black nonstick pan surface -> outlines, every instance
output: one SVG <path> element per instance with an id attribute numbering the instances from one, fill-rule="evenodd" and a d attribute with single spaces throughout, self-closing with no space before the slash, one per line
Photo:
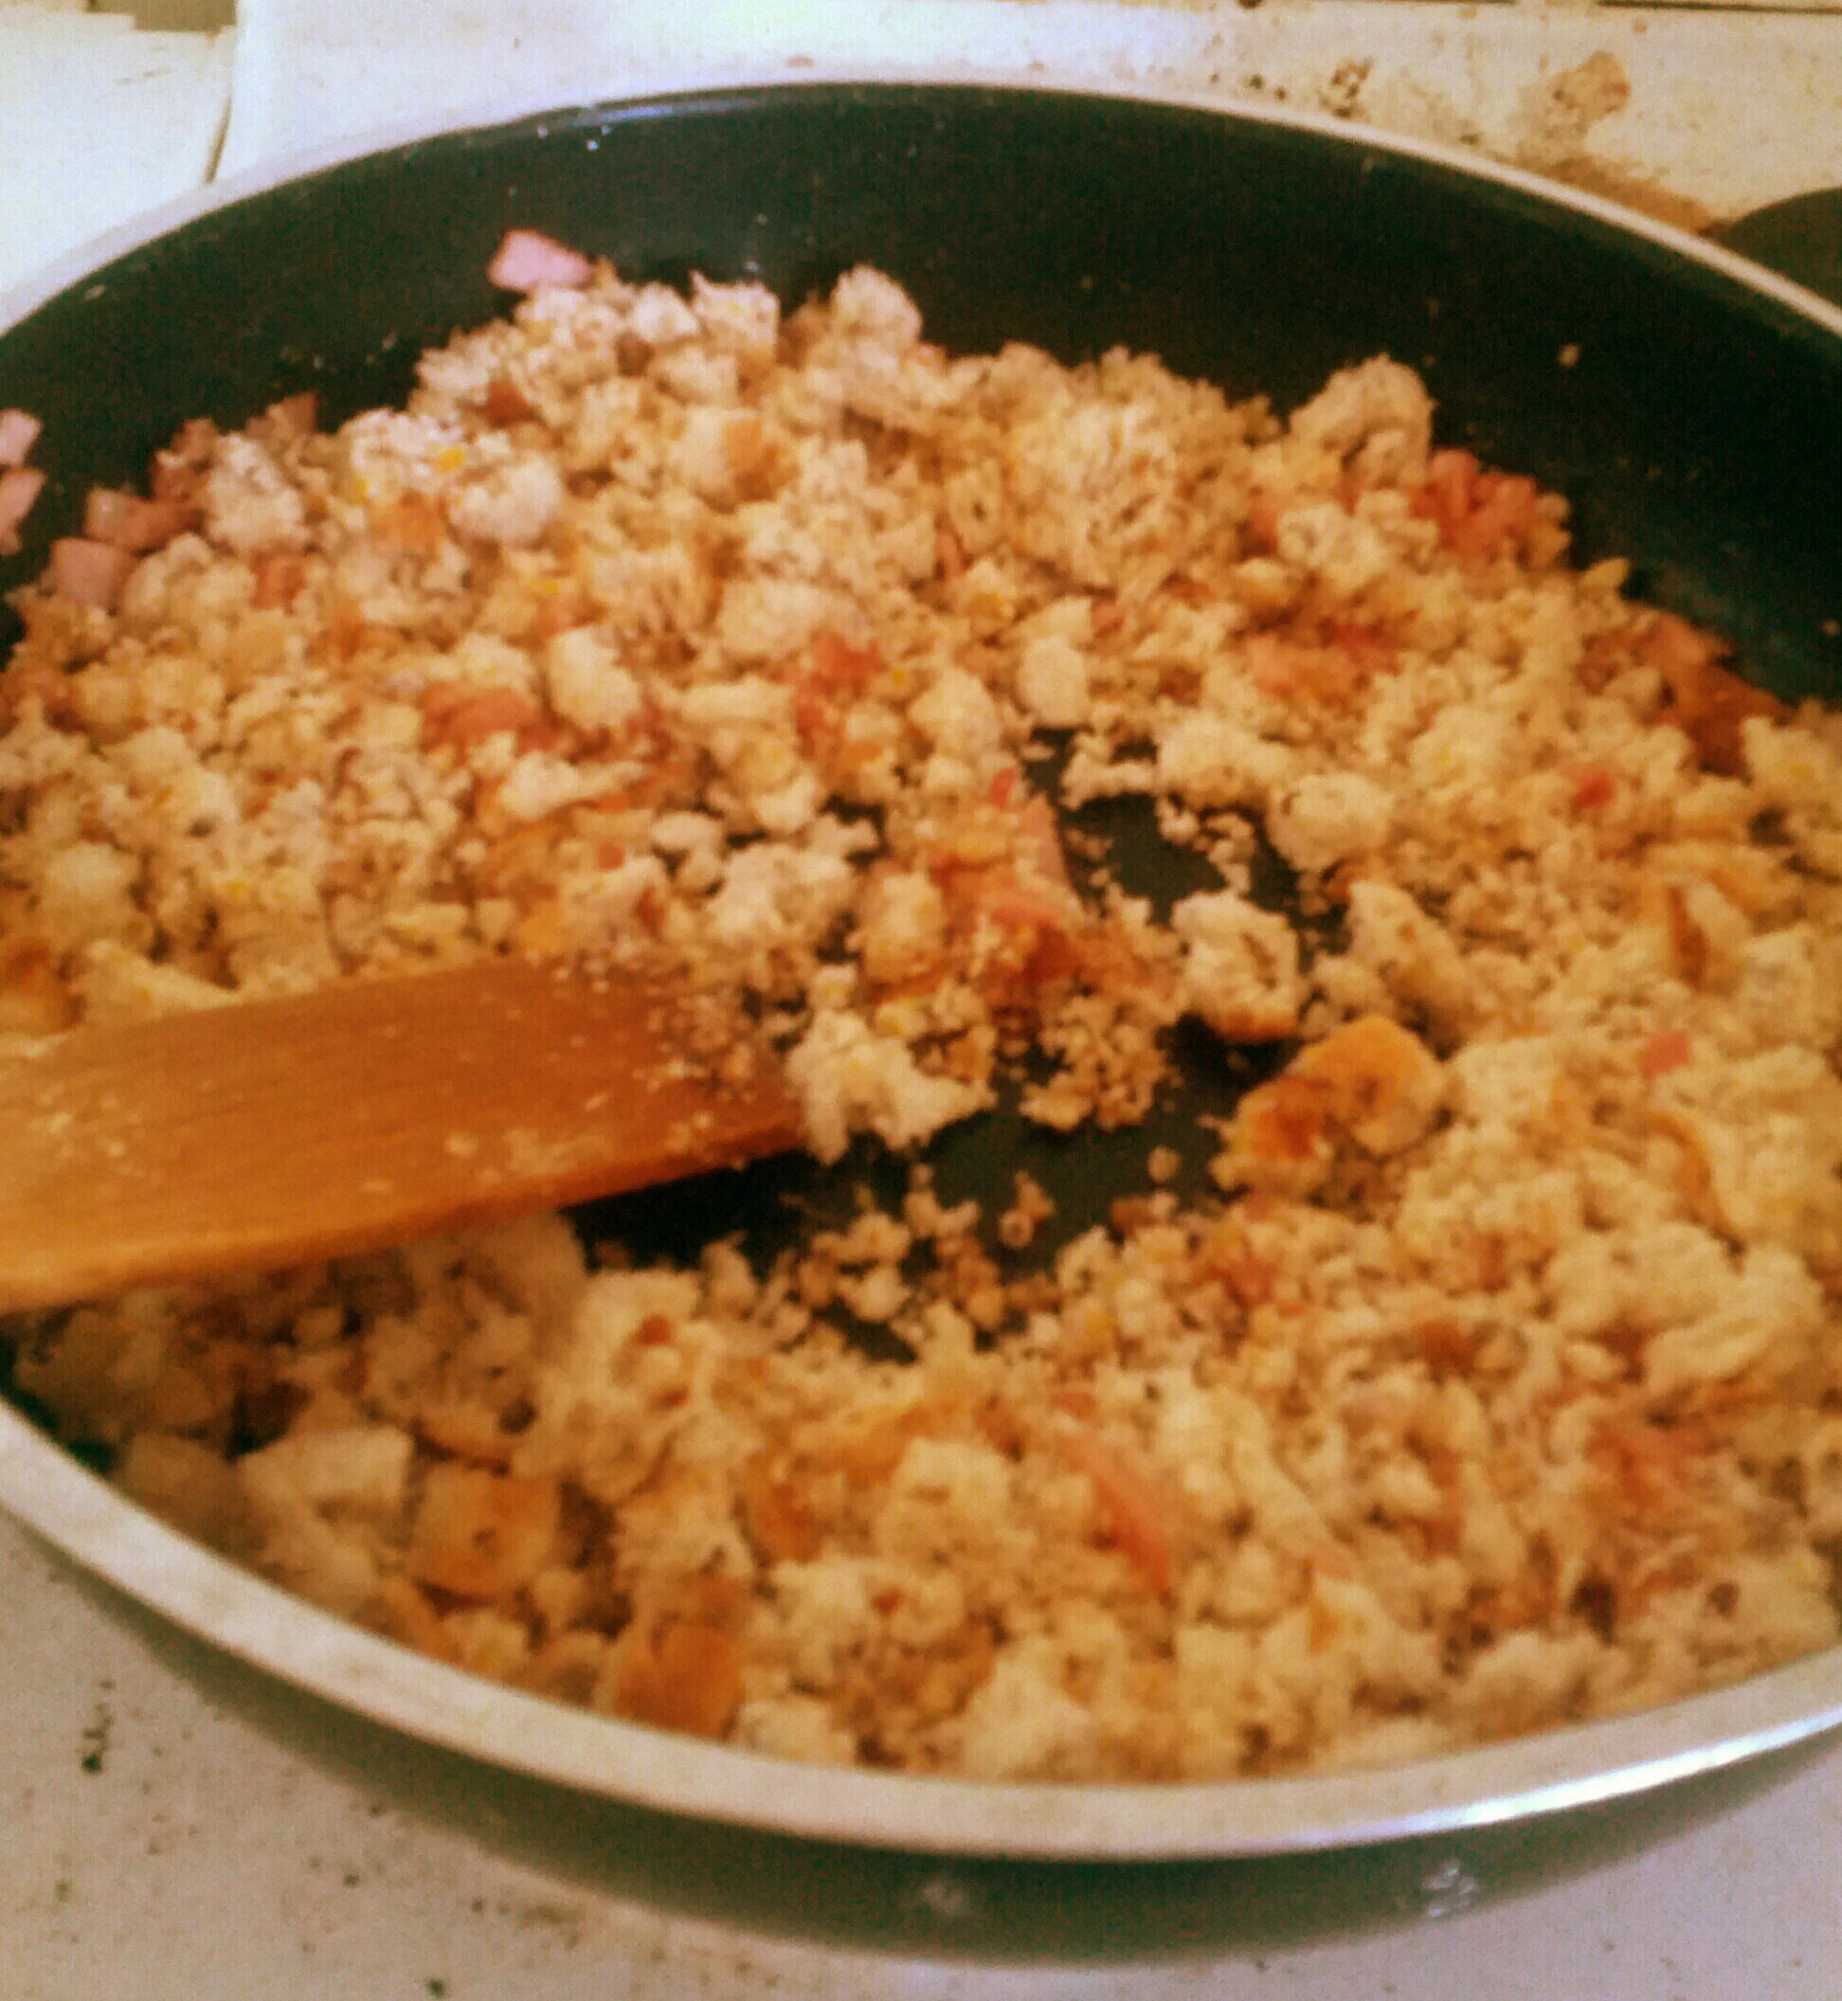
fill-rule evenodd
<path id="1" fill-rule="evenodd" d="M 0 330 L 0 401 L 40 415 L 46 486 L 18 555 L 0 562 L 0 592 L 37 574 L 52 537 L 75 532 L 89 487 L 129 485 L 186 418 L 237 425 L 279 397 L 314 388 L 325 424 L 406 395 L 419 351 L 504 310 L 485 269 L 508 226 L 535 228 L 614 262 L 627 279 L 761 278 L 792 304 L 867 261 L 909 288 L 935 341 L 964 352 L 1025 338 L 1070 362 L 1122 344 L 1288 411 L 1336 369 L 1382 351 L 1421 369 L 1439 406 L 1438 437 L 1569 496 L 1579 557 L 1629 556 L 1636 594 L 1724 632 L 1745 671 L 1780 694 L 1842 696 L 1842 314 L 1690 240 L 1514 176 L 1329 125 L 1239 116 L 1163 102 L 963 87 L 822 84 L 582 108 L 420 139 L 234 197 L 82 274 Z M 1698 1705 L 1391 1774 L 1215 1788 L 1078 1788 L 1054 1811 L 1028 1802 L 1045 1791 L 803 1772 L 561 1711 L 424 1661 L 379 1668 L 385 1648 L 190 1549 L 78 1472 L 24 1424 L 0 1428 L 0 1499 L 152 1603 L 263 1664 L 426 1735 L 599 1790 L 785 1828 L 893 1843 L 1071 1854 L 1223 1853 L 1362 1838 L 1600 1796 L 1809 1732 L 1842 1712 L 1842 1669 L 1825 1657 Z M 1223 1110 L 1284 1052 L 1225 1058 L 1200 1040 L 1181 1049 L 1182 1087 L 1146 1128 L 1056 1142 L 1001 1114 L 944 1136 L 933 1152 L 945 1195 L 1000 1193 L 1024 1164 L 1050 1189 L 1067 1235 L 1143 1184 L 1148 1148 L 1176 1144 L 1202 1174 L 1195 1114 Z M 797 1161 L 599 1210 L 583 1228 L 668 1255 L 741 1227 L 765 1249 L 796 1214 L 844 1200 L 865 1179 L 898 1189 L 907 1169 L 863 1150 L 828 1172 Z M 1108 805 L 1087 813 L 1125 887 L 1166 903 L 1214 879 L 1155 840 L 1147 815 Z M 1283 902 L 1287 885 L 1275 863 L 1260 888 Z M 233 1587 L 249 1606 L 213 1610 Z"/>

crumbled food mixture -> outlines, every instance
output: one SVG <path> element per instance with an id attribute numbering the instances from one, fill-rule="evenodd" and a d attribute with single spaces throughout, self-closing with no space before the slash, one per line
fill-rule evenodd
<path id="1" fill-rule="evenodd" d="M 1178 1019 L 1281 1057 L 1219 1128 L 1208 1199 L 1180 1197 L 1170 1148 L 1106 1227 L 1030 1252 L 1055 1203 L 1021 1176 L 1001 1217 L 947 1202 L 922 1168 L 898 1210 L 819 1230 L 765 1271 L 719 1241 L 689 1270 L 593 1262 L 555 1216 L 210 1291 L 145 1293 L 12 1324 L 13 1378 L 74 1439 L 106 1444 L 124 1492 L 323 1605 L 442 1658 L 556 1698 L 790 1757 L 1000 1779 L 1223 1778 L 1401 1760 L 1704 1690 L 1836 1641 L 1842 1505 L 1842 720 L 1752 691 L 1703 632 L 1621 596 L 1622 564 L 1572 569 L 1560 500 L 1433 444 L 1420 381 L 1385 358 L 1345 371 L 1288 420 L 1121 352 L 1072 370 L 1029 347 L 951 360 L 894 283 L 863 269 L 787 319 L 761 286 L 642 287 L 522 233 L 496 269 L 525 299 L 513 317 L 427 355 L 412 402 L 323 433 L 297 398 L 234 434 L 188 425 L 139 494 L 102 495 L 21 605 L 27 633 L 0 685 L 0 1033 L 15 1054 L 72 1027 L 500 953 L 666 966 L 779 1041 L 822 1159 L 863 1131 L 908 1149 L 1011 1089 L 1052 1130 L 1138 1122 L 1159 1088 Z M 1217 878 L 1166 914 L 1093 878 L 1058 809 L 1130 793 Z M 1288 911 L 1256 900 L 1263 850 L 1297 878 Z"/>

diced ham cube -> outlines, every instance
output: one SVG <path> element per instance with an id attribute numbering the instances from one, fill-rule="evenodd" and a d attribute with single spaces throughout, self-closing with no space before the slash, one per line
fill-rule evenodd
<path id="1" fill-rule="evenodd" d="M 84 521 L 85 537 L 137 555 L 163 546 L 194 522 L 196 510 L 175 499 L 151 500 L 126 492 L 96 487 L 87 496 Z"/>
<path id="2" fill-rule="evenodd" d="M 16 530 L 35 502 L 44 483 L 44 474 L 36 469 L 12 467 L 0 473 L 0 554 L 13 554 L 20 548 Z"/>
<path id="3" fill-rule="evenodd" d="M 26 411 L 15 408 L 0 409 L 0 467 L 16 468 L 23 466 L 41 432 L 41 421 Z"/>
<path id="4" fill-rule="evenodd" d="M 527 293 L 542 287 L 578 288 L 587 283 L 594 269 L 591 260 L 544 235 L 531 230 L 513 229 L 506 234 L 487 271 L 492 284 L 508 290 Z"/>
<path id="5" fill-rule="evenodd" d="M 127 577 L 135 567 L 136 558 L 128 551 L 103 542 L 82 538 L 63 538 L 53 542 L 51 549 L 50 576 L 54 592 L 78 602 L 112 611 Z"/>
<path id="6" fill-rule="evenodd" d="M 1593 811 L 1609 804 L 1616 795 L 1616 778 L 1614 773 L 1603 764 L 1590 763 L 1577 766 L 1573 774 L 1572 805 L 1575 812 Z"/>
<path id="7" fill-rule="evenodd" d="M 1652 1035 L 1646 1043 L 1640 1059 L 1641 1072 L 1646 1079 L 1653 1080 L 1685 1066 L 1691 1059 L 1693 1051 L 1690 1037 L 1684 1030 L 1662 1030 Z"/>

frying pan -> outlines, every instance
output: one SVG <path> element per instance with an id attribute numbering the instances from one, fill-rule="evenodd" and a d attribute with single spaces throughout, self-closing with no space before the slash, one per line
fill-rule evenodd
<path id="1" fill-rule="evenodd" d="M 417 352 L 504 309 L 484 271 L 507 226 L 532 226 L 613 261 L 627 278 L 758 277 L 795 302 L 860 260 L 876 263 L 913 292 L 933 339 L 962 352 L 1027 338 L 1069 362 L 1121 343 L 1289 410 L 1338 368 L 1383 350 L 1420 368 L 1439 404 L 1439 436 L 1570 496 L 1580 557 L 1630 556 L 1639 594 L 1728 634 L 1747 672 L 1787 697 L 1842 690 L 1842 312 L 1728 253 L 1518 173 L 1322 120 L 1222 112 L 1184 101 L 956 86 L 832 83 L 751 88 L 562 110 L 404 140 L 384 150 L 227 186 L 166 213 L 0 309 L 0 401 L 41 415 L 47 486 L 0 590 L 35 575 L 51 537 L 74 531 L 89 486 L 127 484 L 187 417 L 238 424 L 280 396 L 313 387 L 327 423 L 407 393 Z M 686 1813 L 883 1846 L 1042 1856 L 1133 1857 L 1250 1853 L 1373 1840 L 1598 1800 L 1788 1743 L 1842 1720 L 1842 1648 L 1672 1707 L 1371 1774 L 1192 1786 L 995 1785 L 806 1769 L 589 1715 L 481 1681 L 354 1630 L 221 1561 L 134 1509 L 14 1410 L 0 1405 L 0 1503 L 134 1596 L 273 1673 L 436 1742 L 570 1785 Z M 937 1156 L 947 1194 L 999 1187 L 1026 1160 L 1078 1229 L 1124 1187 L 1156 1134 L 1048 1145 L 999 1120 L 998 1135 L 948 1136 Z M 763 1231 L 791 1194 L 810 1207 L 884 1165 L 854 1156 L 831 1178 L 795 1164 L 593 1219 L 668 1254 L 737 1223 Z M 1192 888 L 1132 825 L 1118 825 L 1122 877 L 1165 900 Z M 1230 1102 L 1249 1075 L 1189 1051 L 1186 1109 Z"/>
<path id="2" fill-rule="evenodd" d="M 1723 224 L 1710 232 L 1715 240 L 1810 289 L 1832 303 L 1842 306 L 1842 188 L 1825 188 L 1796 194 Z"/>

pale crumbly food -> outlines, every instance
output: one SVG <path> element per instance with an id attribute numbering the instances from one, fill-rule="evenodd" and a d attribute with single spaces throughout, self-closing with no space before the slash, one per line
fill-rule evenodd
<path id="1" fill-rule="evenodd" d="M 1432 443 L 1432 405 L 1412 372 L 1381 358 L 1341 373 L 1287 422 L 1123 352 L 1071 369 L 1028 347 L 951 360 L 890 281 L 861 269 L 788 319 L 759 285 L 640 286 L 527 238 L 501 274 L 530 293 L 512 318 L 427 355 L 412 403 L 321 434 L 299 400 L 230 435 L 189 425 L 142 496 L 105 496 L 22 605 L 27 633 L 0 685 L 0 1028 L 15 1059 L 69 1027 L 511 950 L 586 964 L 654 960 L 778 1038 L 822 1158 L 861 1132 L 910 1148 L 1020 1082 L 1025 1112 L 1058 1130 L 1139 1120 L 1165 1078 L 1172 1023 L 1291 1053 L 1221 1127 L 1208 1199 L 1179 1199 L 1166 1147 L 1110 1221 L 1028 1267 L 1051 1201 L 1023 1175 L 1001 1217 L 946 1203 L 921 1167 L 903 1204 L 808 1236 L 767 1271 L 718 1242 L 689 1270 L 591 1259 L 558 1217 L 202 1292 L 145 1292 L 12 1326 L 13 1379 L 140 1502 L 340 1614 L 518 1687 L 790 1757 L 997 1778 L 1217 1778 L 1401 1760 L 1714 1687 L 1836 1641 L 1842 1508 L 1842 721 L 1749 690 L 1703 633 L 1622 597 L 1623 566 L 1569 567 L 1562 503 Z M 1071 862 L 1055 807 L 1144 794 L 1167 838 L 1212 860 L 1219 883 L 1160 913 Z M 1262 846 L 1296 879 L 1289 911 L 1255 900 Z"/>

